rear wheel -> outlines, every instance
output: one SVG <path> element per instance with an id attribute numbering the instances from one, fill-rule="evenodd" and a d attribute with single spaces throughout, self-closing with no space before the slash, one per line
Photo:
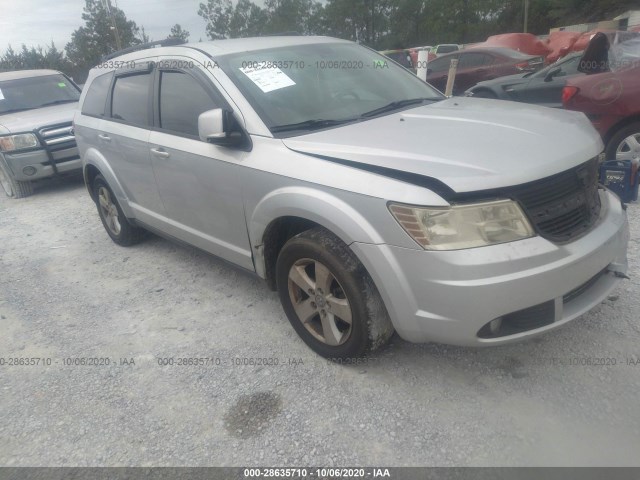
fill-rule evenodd
<path id="1" fill-rule="evenodd" d="M 640 122 L 635 122 L 619 130 L 607 144 L 606 155 L 606 160 L 640 160 Z"/>
<path id="2" fill-rule="evenodd" d="M 290 322 L 298 334 L 308 346 L 323 357 L 342 360 L 362 357 L 387 343 L 394 331 L 381 297 L 366 270 L 347 246 L 331 233 L 321 228 L 317 228 L 302 233 L 289 240 L 282 249 L 277 260 L 276 273 L 277 286 L 281 302 Z"/>
<path id="3" fill-rule="evenodd" d="M 99 215 L 105 229 L 113 241 L 122 246 L 129 246 L 137 243 L 144 237 L 144 230 L 130 224 L 128 220 L 123 213 L 121 208 L 115 196 L 102 175 L 97 175 L 94 180 L 93 185 L 93 191 Z"/>
<path id="4" fill-rule="evenodd" d="M 30 182 L 16 181 L 8 171 L 4 165 L 0 161 L 0 185 L 7 196 L 11 198 L 23 198 L 33 194 L 33 184 Z"/>

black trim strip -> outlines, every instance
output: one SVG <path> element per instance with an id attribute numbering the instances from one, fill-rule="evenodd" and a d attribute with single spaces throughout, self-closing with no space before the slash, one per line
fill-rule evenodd
<path id="1" fill-rule="evenodd" d="M 456 192 L 443 182 L 435 178 L 427 176 L 380 166 L 361 163 L 338 158 L 304 152 L 292 149 L 292 150 L 302 154 L 339 164 L 391 178 L 407 183 L 426 188 L 432 191 L 448 201 L 456 196 Z"/>

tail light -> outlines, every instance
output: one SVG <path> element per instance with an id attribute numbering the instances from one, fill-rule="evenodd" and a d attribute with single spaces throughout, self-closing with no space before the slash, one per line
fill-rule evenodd
<path id="1" fill-rule="evenodd" d="M 579 91 L 579 88 L 574 86 L 565 86 L 562 91 L 562 101 L 565 106 Z"/>

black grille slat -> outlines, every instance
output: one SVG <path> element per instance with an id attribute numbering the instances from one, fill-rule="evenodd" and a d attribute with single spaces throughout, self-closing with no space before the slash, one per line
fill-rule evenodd
<path id="1" fill-rule="evenodd" d="M 587 232 L 595 224 L 600 212 L 600 203 L 598 191 L 598 166 L 597 158 L 570 170 L 535 182 L 510 189 L 506 193 L 519 202 L 530 219 L 534 227 L 544 237 L 557 242 L 567 242 L 577 238 Z"/>

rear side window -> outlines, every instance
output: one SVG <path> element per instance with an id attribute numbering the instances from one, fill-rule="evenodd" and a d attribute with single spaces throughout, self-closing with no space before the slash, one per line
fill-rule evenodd
<path id="1" fill-rule="evenodd" d="M 189 135 L 198 136 L 198 118 L 201 113 L 222 106 L 214 101 L 201 84 L 188 74 L 176 71 L 162 71 L 160 81 L 160 99 L 159 106 L 160 128 Z"/>
<path id="2" fill-rule="evenodd" d="M 428 62 L 427 67 L 430 73 L 435 73 L 449 71 L 451 60 L 457 57 L 451 56 L 440 59 L 435 60 Z"/>
<path id="3" fill-rule="evenodd" d="M 149 126 L 148 113 L 148 108 L 150 77 L 150 73 L 143 73 L 118 77 L 116 78 L 112 95 L 112 99 L 111 118 L 142 126 Z"/>
<path id="4" fill-rule="evenodd" d="M 81 112 L 83 114 L 97 116 L 104 116 L 105 107 L 108 94 L 108 90 L 113 76 L 113 72 L 96 77 L 93 81 L 86 94 Z"/>
<path id="5" fill-rule="evenodd" d="M 463 69 L 468 68 L 476 68 L 484 66 L 491 64 L 492 58 L 488 55 L 481 53 L 465 53 L 460 56 L 460 61 L 459 68 Z"/>

